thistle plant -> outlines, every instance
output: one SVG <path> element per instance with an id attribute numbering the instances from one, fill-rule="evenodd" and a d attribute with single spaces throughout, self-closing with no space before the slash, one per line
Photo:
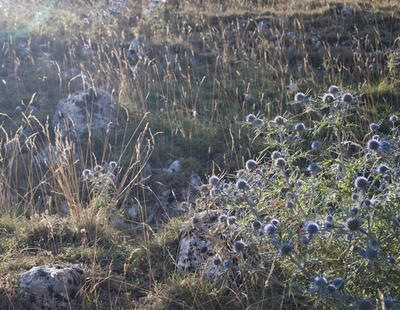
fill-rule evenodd
<path id="1" fill-rule="evenodd" d="M 295 286 L 303 288 L 319 309 L 372 309 L 378 305 L 377 288 L 384 294 L 390 310 L 398 304 L 397 295 L 400 270 L 396 263 L 398 259 L 400 234 L 400 213 L 398 188 L 400 184 L 398 174 L 400 149 L 396 127 L 386 135 L 379 131 L 380 121 L 365 129 L 360 128 L 357 133 L 351 132 L 356 125 L 349 122 L 349 114 L 356 111 L 359 97 L 340 90 L 337 86 L 332 86 L 323 96 L 312 98 L 310 92 L 295 95 L 295 104 L 301 104 L 317 116 L 316 120 L 306 124 L 299 120 L 278 116 L 271 121 L 264 119 L 265 128 L 260 129 L 254 122 L 257 118 L 252 114 L 247 117 L 247 126 L 253 127 L 258 134 L 262 130 L 268 141 L 276 141 L 276 149 L 265 149 L 271 156 L 264 156 L 260 159 L 247 161 L 243 170 L 230 180 L 216 180 L 210 183 L 224 182 L 224 194 L 213 198 L 218 206 L 229 216 L 225 218 L 231 232 L 236 231 L 242 239 L 232 244 L 240 260 L 244 260 L 239 265 L 242 271 L 265 274 L 269 269 L 271 261 L 277 260 L 280 266 L 277 278 L 282 281 L 296 282 Z M 356 152 L 345 146 L 351 144 L 359 147 Z M 390 121 L 395 127 L 397 119 L 392 116 Z M 328 147 L 322 152 L 322 140 Z M 305 143 L 308 138 L 312 138 L 313 143 Z"/>

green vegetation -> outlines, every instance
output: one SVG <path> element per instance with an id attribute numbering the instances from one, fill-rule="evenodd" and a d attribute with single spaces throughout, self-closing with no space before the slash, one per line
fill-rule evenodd
<path id="1" fill-rule="evenodd" d="M 377 249 L 380 258 L 392 257 L 398 262 L 399 215 L 397 189 L 398 122 L 388 119 L 399 110 L 400 86 L 400 5 L 392 1 L 251 0 L 123 1 L 94 1 L 3 0 L 0 4 L 0 122 L 0 277 L 0 309 L 30 308 L 30 302 L 18 288 L 18 274 L 41 264 L 82 264 L 85 282 L 80 292 L 83 309 L 324 309 L 357 308 L 357 301 L 366 298 L 377 306 L 380 292 L 397 300 L 399 272 L 397 265 L 361 256 L 355 251 Z M 242 239 L 246 244 L 246 253 L 238 254 L 240 277 L 211 282 L 200 270 L 192 272 L 178 270 L 179 243 L 182 226 L 202 210 L 211 210 L 237 217 L 238 228 L 228 227 L 227 247 L 234 253 L 234 242 Z M 116 126 L 104 132 L 91 129 L 83 139 L 81 148 L 74 138 L 53 128 L 52 119 L 58 102 L 69 95 L 90 87 L 101 88 L 110 92 L 116 105 Z M 205 183 L 208 175 L 217 175 L 226 186 L 220 194 L 215 186 L 205 186 L 196 199 L 187 202 L 186 211 L 174 218 L 150 215 L 162 213 L 158 195 L 167 188 L 179 203 L 187 199 L 181 190 L 187 188 L 191 173 L 199 174 Z M 335 297 L 307 278 L 324 278 L 330 285 L 336 276 L 346 278 L 348 293 Z M 253 221 L 260 220 L 264 227 L 272 218 L 278 218 L 281 226 L 273 242 L 249 229 Z M 374 134 L 391 144 L 390 152 L 375 152 L 370 160 L 363 157 Z M 341 93 L 361 94 L 352 99 L 351 106 L 340 96 L 335 96 L 333 109 L 324 93 L 330 85 L 338 85 Z M 365 236 L 358 228 L 349 235 L 346 229 L 354 204 L 358 205 Z M 360 189 L 358 202 L 351 201 L 356 176 L 365 176 L 374 188 L 367 193 Z M 257 167 L 265 169 L 263 177 L 253 171 L 234 176 L 251 159 L 257 159 Z M 300 242 L 310 222 L 319 223 L 318 232 L 309 234 L 309 248 Z M 252 190 L 243 189 L 232 199 L 235 184 L 243 176 Z M 177 158 L 184 168 L 177 174 L 162 173 Z M 299 195 L 292 209 L 285 207 L 287 191 Z M 335 233 L 322 227 L 328 214 L 334 216 Z M 384 163 L 390 170 L 387 180 L 373 172 Z M 316 139 L 327 147 L 321 154 L 309 148 Z M 280 243 L 291 243 L 293 256 L 283 255 Z M 269 157 L 278 150 L 285 162 L 277 165 Z M 363 205 L 366 198 L 378 201 L 374 210 Z M 134 220 L 128 216 L 128 209 L 137 206 L 138 215 Z M 305 123 L 305 134 L 292 130 L 297 123 Z M 285 126 L 275 126 L 277 115 L 283 115 Z M 156 172 L 148 179 L 145 171 L 148 163 Z M 258 124 L 245 121 L 251 113 L 260 120 Z M 311 163 L 318 163 L 320 171 L 307 171 Z M 302 192 L 295 186 L 300 177 L 305 181 Z M 301 91 L 311 102 L 294 97 Z M 303 254 L 302 269 L 294 263 Z M 259 187 L 255 181 L 272 181 Z M 279 279 L 275 284 L 270 281 L 271 274 Z M 343 110 L 336 106 L 344 103 L 347 109 Z M 339 164 L 339 172 L 329 167 Z M 379 128 L 369 128 L 374 121 Z"/>

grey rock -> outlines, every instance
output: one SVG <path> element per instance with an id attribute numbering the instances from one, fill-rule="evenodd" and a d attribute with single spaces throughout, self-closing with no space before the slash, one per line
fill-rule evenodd
<path id="1" fill-rule="evenodd" d="M 168 168 L 163 169 L 163 171 L 171 174 L 180 172 L 182 168 L 181 163 L 179 160 L 174 160 L 176 161 L 172 162 Z"/>
<path id="2" fill-rule="evenodd" d="M 128 58 L 134 62 L 135 63 L 139 61 L 139 60 L 143 60 L 146 56 L 146 53 L 143 46 L 143 42 L 142 38 L 138 37 L 139 38 L 133 38 L 129 46 L 128 51 Z"/>
<path id="3" fill-rule="evenodd" d="M 81 287 L 83 271 L 75 267 L 62 267 L 58 265 L 51 267 L 46 265 L 42 266 L 34 267 L 28 271 L 19 275 L 20 283 L 19 288 L 27 294 L 27 297 L 32 304 L 32 309 L 52 309 L 56 310 L 61 309 L 79 309 L 81 299 L 78 293 Z"/>
<path id="4" fill-rule="evenodd" d="M 110 128 L 115 128 L 116 119 L 115 112 L 115 105 L 110 93 L 100 88 L 94 88 L 92 87 L 87 90 L 82 92 L 77 92 L 72 94 L 66 98 L 60 100 L 59 102 L 52 120 L 52 124 L 59 127 L 62 131 L 64 136 L 67 131 L 74 138 L 82 137 L 89 129 L 99 132 L 105 132 Z"/>

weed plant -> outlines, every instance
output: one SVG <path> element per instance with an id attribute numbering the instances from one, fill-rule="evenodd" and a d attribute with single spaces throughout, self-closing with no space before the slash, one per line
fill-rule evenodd
<path id="1" fill-rule="evenodd" d="M 393 309 L 399 306 L 398 296 L 400 271 L 399 266 L 399 199 L 398 195 L 399 179 L 399 131 L 397 115 L 370 124 L 367 133 L 351 122 L 352 116 L 363 102 L 361 97 L 342 91 L 336 86 L 330 86 L 328 93 L 313 98 L 309 92 L 296 94 L 294 104 L 311 116 L 306 124 L 298 121 L 305 114 L 287 114 L 270 119 L 249 115 L 245 126 L 253 127 L 256 139 L 261 139 L 268 146 L 257 161 L 250 159 L 231 181 L 212 176 L 209 183 L 217 190 L 213 190 L 210 197 L 224 213 L 230 230 L 234 229 L 237 240 L 231 240 L 232 250 L 236 252 L 243 279 L 252 274 L 269 274 L 271 283 L 275 285 L 280 280 L 284 286 L 312 301 L 314 309 L 376 309 L 385 304 L 386 309 Z M 384 132 L 380 129 L 384 123 L 390 124 L 389 129 Z M 236 226 L 228 221 L 234 217 Z"/>

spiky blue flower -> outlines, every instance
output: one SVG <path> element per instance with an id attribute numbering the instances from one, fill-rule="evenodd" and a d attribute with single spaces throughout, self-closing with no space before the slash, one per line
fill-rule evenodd
<path id="1" fill-rule="evenodd" d="M 316 163 L 312 163 L 308 166 L 308 170 L 314 173 L 317 172 L 319 172 L 321 170 L 320 166 Z"/>
<path id="2" fill-rule="evenodd" d="M 315 286 L 316 286 L 320 289 L 325 289 L 327 285 L 328 284 L 326 279 L 322 277 L 318 277 L 314 279 L 314 282 Z"/>
<path id="3" fill-rule="evenodd" d="M 320 150 L 322 145 L 320 141 L 316 140 L 317 141 L 313 141 L 311 145 L 311 148 L 314 150 Z"/>
<path id="4" fill-rule="evenodd" d="M 235 241 L 234 246 L 234 250 L 238 253 L 244 251 L 245 245 L 245 243 L 241 241 Z"/>
<path id="5" fill-rule="evenodd" d="M 374 248 L 370 247 L 365 250 L 365 258 L 372 261 L 372 260 L 376 260 L 378 257 L 378 251 Z"/>
<path id="6" fill-rule="evenodd" d="M 256 116 L 253 114 L 249 114 L 248 116 L 247 114 L 246 120 L 247 122 L 252 123 L 256 120 Z"/>
<path id="7" fill-rule="evenodd" d="M 333 94 L 337 94 L 339 91 L 339 87 L 335 85 L 331 85 L 328 90 L 329 93 Z"/>
<path id="8" fill-rule="evenodd" d="M 384 303 L 386 310 L 390 310 L 394 308 L 395 304 L 394 306 L 394 301 L 390 298 L 386 297 L 385 299 L 384 297 Z"/>
<path id="9" fill-rule="evenodd" d="M 306 232 L 310 235 L 313 235 L 319 232 L 319 225 L 313 222 L 309 222 L 306 226 L 305 228 Z"/>
<path id="10" fill-rule="evenodd" d="M 361 227 L 362 222 L 361 221 L 358 217 L 354 217 L 347 220 L 345 225 L 347 230 L 351 231 L 349 232 L 354 232 L 358 231 Z"/>
<path id="11" fill-rule="evenodd" d="M 274 224 L 270 223 L 268 224 L 264 227 L 264 229 L 265 233 L 269 235 L 271 235 L 275 233 L 277 229 L 277 228 Z"/>
<path id="12" fill-rule="evenodd" d="M 367 146 L 368 149 L 373 151 L 377 151 L 378 150 L 380 146 L 380 142 L 376 139 L 372 139 L 368 141 Z"/>
<path id="13" fill-rule="evenodd" d="M 243 180 L 244 179 L 239 179 L 236 183 L 236 188 L 240 190 L 244 190 L 248 188 L 248 184 L 247 181 Z"/>
<path id="14" fill-rule="evenodd" d="M 371 303 L 368 299 L 362 299 L 357 302 L 357 309 L 360 310 L 373 310 L 373 307 Z"/>
<path id="15" fill-rule="evenodd" d="M 271 224 L 275 225 L 276 227 L 279 223 L 279 220 L 274 218 L 274 219 L 271 220 Z"/>
<path id="16" fill-rule="evenodd" d="M 364 189 L 364 191 L 367 187 L 368 189 L 369 184 L 368 180 L 364 177 L 357 177 L 354 184 L 356 188 L 360 189 Z"/>
<path id="17" fill-rule="evenodd" d="M 257 166 L 257 162 L 253 160 L 251 160 L 251 159 L 247 161 L 245 165 L 247 170 L 255 170 Z"/>
<path id="18" fill-rule="evenodd" d="M 302 123 L 297 123 L 294 128 L 295 131 L 299 133 L 303 133 L 306 129 L 305 125 Z"/>
<path id="19" fill-rule="evenodd" d="M 353 103 L 353 99 L 354 101 L 352 94 L 348 93 L 344 93 L 346 94 L 343 94 L 342 98 L 342 102 L 349 104 Z"/>
<path id="20" fill-rule="evenodd" d="M 292 246 L 289 244 L 282 244 L 280 247 L 280 254 L 283 256 L 289 255 L 292 249 Z"/>
<path id="21" fill-rule="evenodd" d="M 286 165 L 286 160 L 284 158 L 280 157 L 281 158 L 277 158 L 274 163 L 276 167 L 280 169 L 284 169 Z"/>
<path id="22" fill-rule="evenodd" d="M 304 93 L 300 92 L 296 93 L 296 94 L 294 98 L 296 102 L 302 102 L 305 98 L 306 97 Z"/>
<path id="23" fill-rule="evenodd" d="M 227 223 L 228 225 L 232 225 L 236 223 L 236 217 L 234 216 L 229 216 L 227 219 Z"/>
<path id="24" fill-rule="evenodd" d="M 209 179 L 209 184 L 214 186 L 218 185 L 218 184 L 220 180 L 217 176 L 211 176 Z"/>
<path id="25" fill-rule="evenodd" d="M 254 230 L 258 230 L 260 229 L 262 225 L 260 221 L 257 220 L 253 222 L 251 226 Z"/>
<path id="26" fill-rule="evenodd" d="M 271 155 L 271 159 L 274 160 L 278 159 L 278 158 L 282 157 L 282 154 L 278 151 L 273 151 Z"/>
<path id="27" fill-rule="evenodd" d="M 344 288 L 345 282 L 346 281 L 342 278 L 336 278 L 336 279 L 332 281 L 332 283 L 336 288 L 336 289 L 340 290 L 340 289 Z"/>
<path id="28" fill-rule="evenodd" d="M 386 165 L 383 164 L 379 166 L 377 170 L 379 173 L 384 173 L 390 170 Z"/>
<path id="29" fill-rule="evenodd" d="M 274 120 L 275 124 L 280 127 L 284 126 L 286 122 L 286 119 L 281 116 L 276 116 Z"/>
<path id="30" fill-rule="evenodd" d="M 335 101 L 335 97 L 330 93 L 326 93 L 322 98 L 323 102 L 329 104 L 333 103 Z"/>

